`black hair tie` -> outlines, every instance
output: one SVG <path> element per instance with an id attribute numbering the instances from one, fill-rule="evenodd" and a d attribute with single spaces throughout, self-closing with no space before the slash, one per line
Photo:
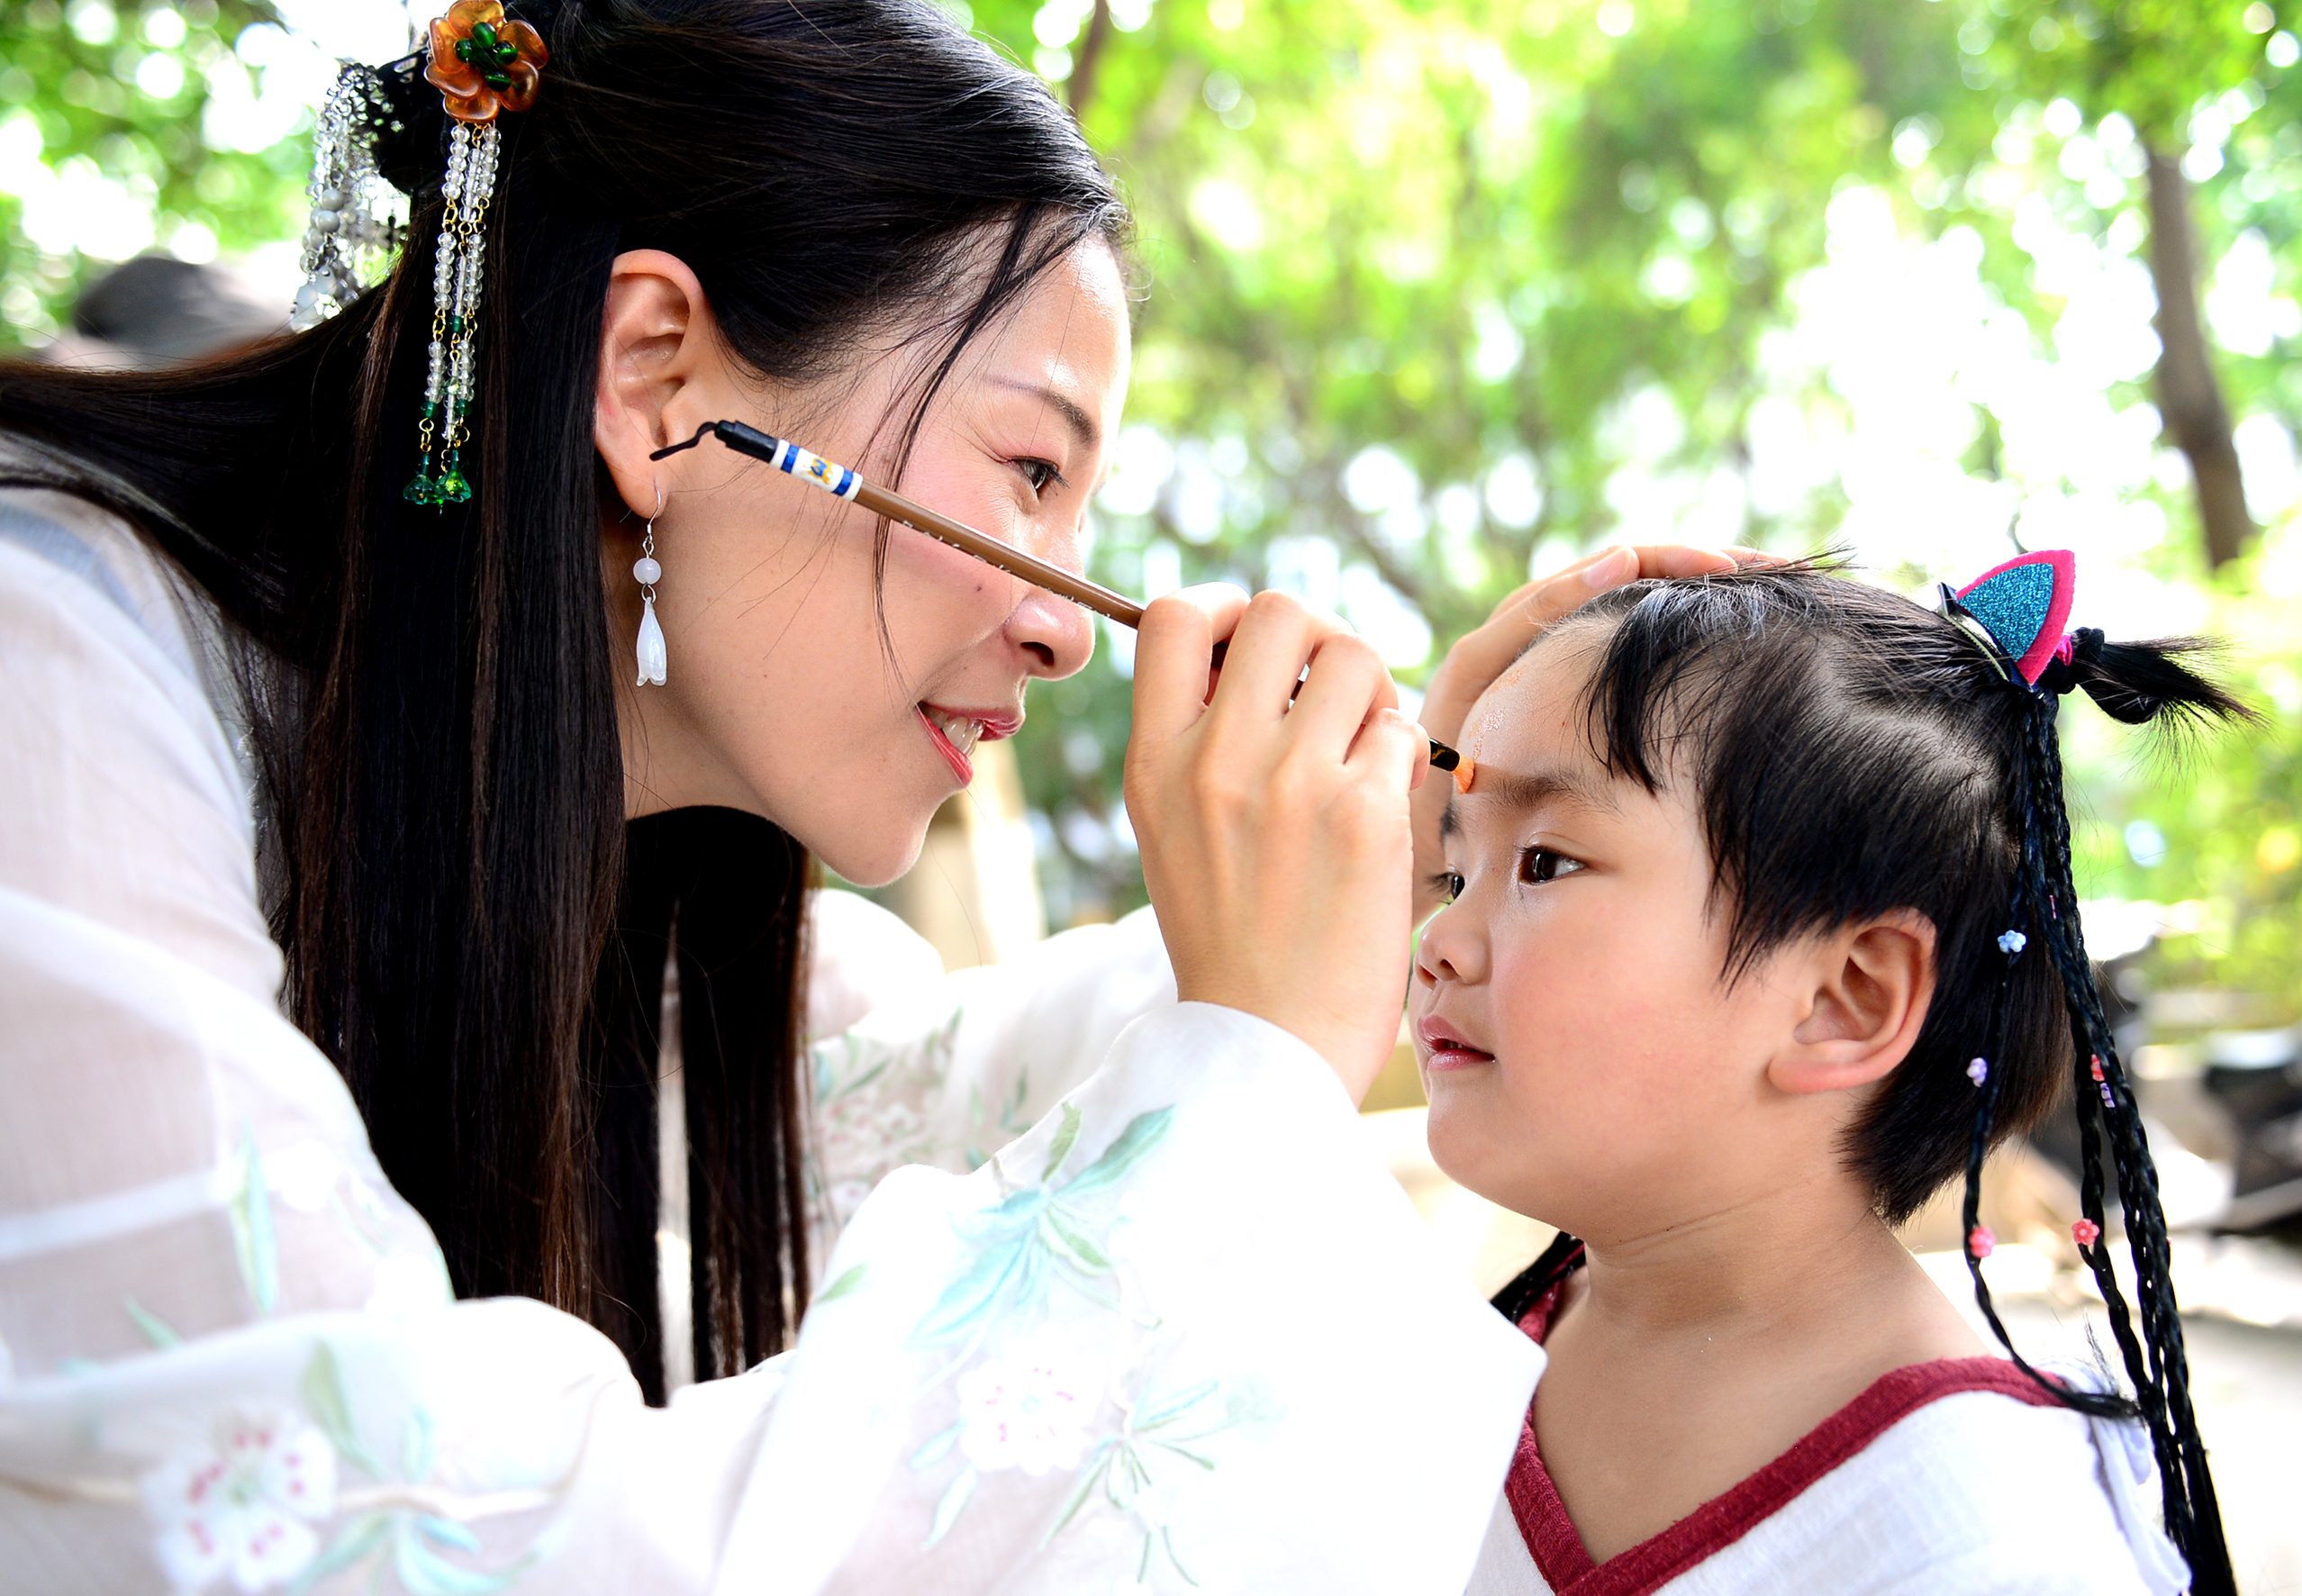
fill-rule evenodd
<path id="1" fill-rule="evenodd" d="M 2080 685 L 2079 667 L 2093 667 L 2098 662 L 2105 641 L 2105 632 L 2099 628 L 2081 628 L 2069 634 L 2062 647 L 2057 649 L 2039 676 L 2038 686 L 2057 694 L 2067 694 Z"/>

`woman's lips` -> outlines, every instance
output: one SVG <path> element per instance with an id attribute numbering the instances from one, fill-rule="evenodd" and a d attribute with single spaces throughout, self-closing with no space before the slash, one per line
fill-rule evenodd
<path id="1" fill-rule="evenodd" d="M 978 743 L 1012 736 L 1022 725 L 1022 715 L 1010 710 L 965 710 L 923 703 L 914 707 L 930 739 L 964 787 L 972 782 L 973 769 L 969 757 Z"/>
<path id="2" fill-rule="evenodd" d="M 1425 1051 L 1426 1066 L 1430 1070 L 1452 1070 L 1467 1068 L 1493 1062 L 1493 1055 L 1477 1047 L 1447 1022 L 1432 1018 L 1427 1018 L 1418 1023 L 1417 1031 Z"/>
<path id="3" fill-rule="evenodd" d="M 916 707 L 919 717 L 938 752 L 942 756 L 963 788 L 972 784 L 973 769 L 969 755 L 980 737 L 980 724 L 971 720 L 959 720 L 923 704 Z"/>

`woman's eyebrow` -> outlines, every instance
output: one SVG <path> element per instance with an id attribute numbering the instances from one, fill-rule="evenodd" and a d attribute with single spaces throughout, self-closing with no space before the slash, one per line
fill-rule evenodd
<path id="1" fill-rule="evenodd" d="M 1038 398 L 1060 414 L 1083 450 L 1092 451 L 1101 441 L 1101 431 L 1095 421 L 1083 407 L 1049 386 L 1013 378 L 994 376 L 989 379 L 992 385 Z"/>
<path id="2" fill-rule="evenodd" d="M 1561 800 L 1583 809 L 1605 812 L 1619 812 L 1620 803 L 1605 784 L 1594 783 L 1577 772 L 1554 769 L 1529 772 L 1497 770 L 1483 763 L 1478 766 L 1474 789 L 1468 796 L 1493 805 L 1509 814 L 1518 814 L 1548 803 Z M 1457 810 L 1466 797 L 1459 793 L 1449 800 L 1439 822 L 1442 839 L 1457 834 L 1463 827 Z"/>

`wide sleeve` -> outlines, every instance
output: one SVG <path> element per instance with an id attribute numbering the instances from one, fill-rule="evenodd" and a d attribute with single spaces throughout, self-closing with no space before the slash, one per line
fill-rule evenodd
<path id="1" fill-rule="evenodd" d="M 811 1042 L 809 1056 L 812 1181 L 818 1234 L 826 1246 L 886 1174 L 903 1165 L 924 1165 L 955 1173 L 971 1172 L 1042 1117 L 1055 1102 L 1099 1067 L 1119 1032 L 1135 1019 L 1175 1006 L 1176 986 L 1153 912 L 1142 909 L 1113 925 L 1088 925 L 1061 933 L 1002 963 L 942 975 L 929 947 L 893 915 L 847 893 L 819 893 L 811 1015 L 863 1017 Z"/>
<path id="2" fill-rule="evenodd" d="M 1332 1074 L 1293 1038 L 1237 1012 L 1185 1005 L 1149 1014 L 1020 1143 L 966 1176 L 921 1168 L 885 1181 L 834 1252 L 793 1353 L 649 1410 L 611 1343 L 578 1320 L 525 1300 L 452 1302 L 430 1233 L 383 1178 L 336 1072 L 272 1004 L 278 967 L 257 909 L 242 778 L 161 571 L 122 532 L 61 513 L 0 532 L 0 1586 L 53 1594 L 223 1590 L 417 1592 L 1000 1591 L 1201 1588 L 1459 1591 L 1539 1363 L 1536 1351 L 1427 1257 L 1412 1210 L 1366 1147 Z"/>

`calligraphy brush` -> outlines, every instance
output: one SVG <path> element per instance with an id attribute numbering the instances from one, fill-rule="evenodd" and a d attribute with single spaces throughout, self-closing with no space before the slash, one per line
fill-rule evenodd
<path id="1" fill-rule="evenodd" d="M 728 447 L 853 503 L 938 540 L 1020 579 L 1056 594 L 1131 630 L 1139 627 L 1145 606 L 1119 594 L 1060 568 L 867 481 L 850 468 L 825 459 L 787 440 L 776 438 L 739 422 L 722 420 L 703 424 L 691 439 L 653 452 L 651 460 L 696 447 L 706 434 L 714 435 Z M 1457 789 L 1467 792 L 1474 765 L 1453 748 L 1432 739 L 1429 757 L 1433 767 L 1454 773 Z M 1214 658 L 1219 666 L 1226 645 L 1218 643 Z"/>

